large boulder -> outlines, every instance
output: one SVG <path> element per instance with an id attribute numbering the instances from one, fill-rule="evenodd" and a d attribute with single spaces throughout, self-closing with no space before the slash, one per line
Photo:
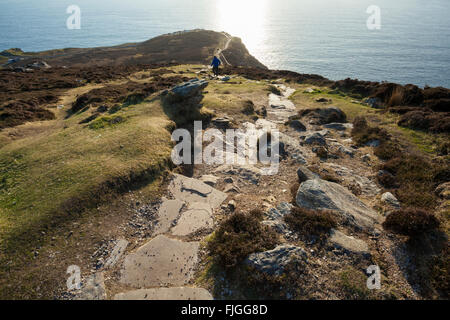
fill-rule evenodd
<path id="1" fill-rule="evenodd" d="M 263 252 L 254 253 L 249 256 L 245 261 L 246 264 L 257 269 L 262 272 L 272 275 L 280 276 L 283 272 L 285 268 L 293 259 L 297 259 L 306 260 L 306 252 L 302 248 L 292 245 L 279 245 L 275 249 Z"/>
<path id="2" fill-rule="evenodd" d="M 372 230 L 375 224 L 380 222 L 380 218 L 376 212 L 368 207 L 347 189 L 336 183 L 318 179 L 313 180 L 308 180 L 302 183 L 299 188 L 296 197 L 296 202 L 298 206 L 314 210 L 331 210 L 340 214 L 345 222 L 353 226 L 358 229 Z"/>

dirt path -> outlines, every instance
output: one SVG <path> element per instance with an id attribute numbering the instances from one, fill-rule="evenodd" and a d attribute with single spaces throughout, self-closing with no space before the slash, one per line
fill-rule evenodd
<path id="1" fill-rule="evenodd" d="M 229 66 L 231 66 L 231 65 L 227 60 L 223 53 L 224 50 L 225 52 L 228 48 L 230 43 L 231 43 L 232 37 L 224 33 L 224 34 L 228 39 L 224 47 L 224 48 L 218 50 L 217 55 L 222 57 L 224 62 Z"/>

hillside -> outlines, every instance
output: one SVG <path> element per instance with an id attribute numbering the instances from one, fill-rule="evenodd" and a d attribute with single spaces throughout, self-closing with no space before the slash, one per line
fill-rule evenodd
<path id="1" fill-rule="evenodd" d="M 265 69 L 250 55 L 239 39 L 206 30 L 161 36 L 142 43 L 103 49 L 68 49 L 36 54 L 49 65 L 29 70 L 0 70 L 0 163 L 0 298 L 65 299 L 193 298 L 240 299 L 254 298 L 307 299 L 446 299 L 448 285 L 449 143 L 449 90 L 354 80 L 331 81 L 320 76 Z M 261 164 L 205 164 L 177 166 L 171 162 L 172 134 L 177 127 L 192 130 L 193 120 L 203 120 L 203 129 L 216 129 L 223 133 L 226 128 L 280 130 L 281 161 L 275 175 L 261 175 Z M 372 264 L 381 267 L 382 289 L 367 290 L 365 269 Z M 83 283 L 81 290 L 67 291 L 67 268 L 72 265 L 80 266 Z M 221 48 L 221 58 L 226 61 L 221 77 L 212 77 L 207 67 L 212 53 Z M 191 92 L 177 86 L 194 79 Z M 426 126 L 418 116 L 431 117 Z M 11 54 L 31 55 L 14 49 Z"/>
<path id="2" fill-rule="evenodd" d="M 227 34 L 204 30 L 194 30 L 162 35 L 141 43 L 131 43 L 110 47 L 88 48 L 70 48 L 38 52 L 31 52 L 27 53 L 16 50 L 8 50 L 2 53 L 10 59 L 16 58 L 20 60 L 8 66 L 13 68 L 27 65 L 36 60 L 45 60 L 51 67 L 81 67 L 104 66 L 122 66 L 164 63 L 193 64 L 207 64 L 216 51 L 225 47 L 228 41 L 232 40 L 232 46 L 228 51 L 232 54 L 234 65 L 262 68 L 267 68 L 248 53 L 248 51 L 238 38 L 233 38 Z M 21 54 L 15 55 L 16 51 Z"/>

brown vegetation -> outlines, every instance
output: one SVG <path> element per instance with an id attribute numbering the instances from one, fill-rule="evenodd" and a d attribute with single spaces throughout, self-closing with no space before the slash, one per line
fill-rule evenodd
<path id="1" fill-rule="evenodd" d="M 425 233 L 429 232 L 438 228 L 440 224 L 438 219 L 432 214 L 422 209 L 407 208 L 392 213 L 388 215 L 386 219 L 383 223 L 383 227 L 388 230 L 404 235 L 412 237 L 421 235 Z"/>
<path id="2" fill-rule="evenodd" d="M 208 249 L 213 257 L 215 257 L 221 265 L 228 268 L 233 267 L 240 263 L 250 254 L 256 252 L 270 250 L 276 246 L 278 239 L 277 234 L 268 227 L 261 224 L 261 220 L 263 215 L 262 211 L 258 210 L 254 210 L 248 213 L 237 212 L 232 215 L 227 219 L 221 223 L 214 235 L 213 239 L 208 242 Z"/>
<path id="3" fill-rule="evenodd" d="M 326 238 L 329 234 L 329 231 L 337 226 L 337 223 L 332 213 L 327 211 L 313 210 L 309 210 L 304 208 L 296 207 L 291 208 L 291 213 L 285 216 L 285 220 L 292 229 L 296 231 L 302 236 L 308 238 L 312 236 L 322 239 Z"/>
<path id="4" fill-rule="evenodd" d="M 71 107 L 71 113 L 75 113 L 92 104 L 97 105 L 106 103 L 117 104 L 117 103 L 122 104 L 129 105 L 138 103 L 142 101 L 151 94 L 161 90 L 170 88 L 177 84 L 190 80 L 186 77 L 176 76 L 163 78 L 159 76 L 155 76 L 149 83 L 141 83 L 130 81 L 125 84 L 115 85 L 110 85 L 100 88 L 94 89 L 78 97 Z"/>

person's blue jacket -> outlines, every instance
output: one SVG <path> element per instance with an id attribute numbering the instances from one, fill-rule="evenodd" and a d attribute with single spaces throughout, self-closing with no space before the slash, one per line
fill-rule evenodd
<path id="1" fill-rule="evenodd" d="M 211 66 L 216 67 L 220 67 L 218 66 L 222 63 L 221 62 L 215 55 L 212 61 Z"/>

